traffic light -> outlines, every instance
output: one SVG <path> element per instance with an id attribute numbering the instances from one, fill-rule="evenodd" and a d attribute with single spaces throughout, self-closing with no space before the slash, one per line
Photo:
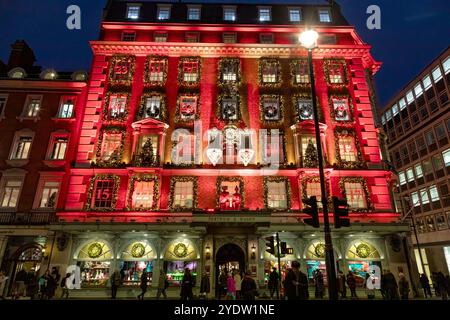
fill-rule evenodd
<path id="1" fill-rule="evenodd" d="M 335 228 L 348 227 L 350 226 L 350 218 L 348 217 L 349 213 L 348 204 L 346 199 L 340 199 L 337 197 L 333 197 L 334 217 L 334 226 Z"/>
<path id="2" fill-rule="evenodd" d="M 285 254 L 287 254 L 287 243 L 285 242 L 281 242 L 280 245 L 280 253 L 284 255 Z"/>
<path id="3" fill-rule="evenodd" d="M 303 199 L 302 202 L 307 205 L 307 207 L 303 209 L 303 213 L 309 214 L 310 218 L 303 219 L 304 223 L 309 225 L 315 228 L 319 228 L 320 227 L 318 211 L 317 200 L 316 196 L 313 196 L 308 199 Z"/>
<path id="4" fill-rule="evenodd" d="M 269 254 L 275 255 L 276 251 L 275 250 L 275 239 L 272 235 L 271 237 L 266 237 L 266 252 L 271 253 Z"/>

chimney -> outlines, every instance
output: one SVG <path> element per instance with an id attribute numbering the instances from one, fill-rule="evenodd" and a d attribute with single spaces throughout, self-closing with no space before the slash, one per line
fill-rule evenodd
<path id="1" fill-rule="evenodd" d="M 33 51 L 24 40 L 16 40 L 16 42 L 10 46 L 12 49 L 9 58 L 7 67 L 9 71 L 10 70 L 16 67 L 22 67 L 25 71 L 29 71 L 33 66 L 34 62 L 36 61 L 35 56 Z"/>

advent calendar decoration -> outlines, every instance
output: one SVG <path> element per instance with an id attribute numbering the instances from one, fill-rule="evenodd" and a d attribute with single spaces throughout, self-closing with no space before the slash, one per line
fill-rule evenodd
<path id="1" fill-rule="evenodd" d="M 88 196 L 86 204 L 86 210 L 91 211 L 114 211 L 117 199 L 120 180 L 118 176 L 106 174 L 100 174 L 91 178 Z"/>
<path id="2" fill-rule="evenodd" d="M 103 121 L 119 122 L 123 122 L 126 120 L 128 113 L 128 106 L 129 94 L 125 92 L 119 93 L 108 93 L 106 96 L 106 101 L 103 116 Z"/>
<path id="3" fill-rule="evenodd" d="M 348 100 L 350 100 L 346 97 L 333 97 L 332 100 L 332 105 L 334 116 L 334 120 L 337 121 L 343 122 L 347 121 L 351 121 L 351 113 L 349 104 Z"/>
<path id="4" fill-rule="evenodd" d="M 144 79 L 144 84 L 148 86 L 162 86 L 166 83 L 168 72 L 168 57 L 150 56 L 147 58 Z"/>
<path id="5" fill-rule="evenodd" d="M 262 95 L 260 99 L 261 121 L 266 125 L 281 124 L 283 119 L 282 111 L 282 107 L 283 101 L 282 97 L 278 95 Z"/>
<path id="6" fill-rule="evenodd" d="M 167 120 L 166 103 L 166 99 L 164 94 L 157 92 L 152 92 L 142 95 L 139 111 L 136 116 L 137 121 L 148 118 L 151 118 L 156 120 L 165 121 Z"/>
<path id="7" fill-rule="evenodd" d="M 184 95 L 180 95 L 175 120 L 177 123 L 182 122 L 186 123 L 192 122 L 199 117 L 198 110 L 199 109 L 198 104 L 199 98 L 198 94 L 188 94 Z"/>
<path id="8" fill-rule="evenodd" d="M 109 77 L 109 83 L 112 85 L 122 85 L 127 86 L 131 85 L 134 73 L 135 67 L 135 57 L 126 55 L 120 55 L 118 56 L 113 56 L 110 62 Z"/>
<path id="9" fill-rule="evenodd" d="M 297 105 L 298 115 L 300 120 L 313 120 L 313 110 L 312 101 L 310 100 L 304 99 L 300 99 L 297 101 Z"/>

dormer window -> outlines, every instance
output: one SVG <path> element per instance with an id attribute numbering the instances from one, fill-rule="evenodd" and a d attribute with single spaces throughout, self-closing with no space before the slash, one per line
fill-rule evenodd
<path id="1" fill-rule="evenodd" d="M 188 8 L 188 20 L 200 20 L 201 16 L 201 7 L 199 6 L 191 6 L 189 7 Z"/>
<path id="2" fill-rule="evenodd" d="M 227 7 L 223 7 L 223 20 L 226 21 L 236 21 L 236 7 L 234 6 L 225 6 Z"/>
<path id="3" fill-rule="evenodd" d="M 41 73 L 41 79 L 46 80 L 52 80 L 56 79 L 57 75 L 56 71 L 52 69 L 48 69 L 50 70 L 46 70 Z"/>
<path id="4" fill-rule="evenodd" d="M 8 76 L 13 79 L 21 79 L 26 77 L 27 75 L 25 71 L 22 68 L 18 67 L 19 68 L 15 68 L 10 71 L 9 70 Z"/>
<path id="5" fill-rule="evenodd" d="M 128 19 L 132 19 L 134 20 L 139 19 L 140 15 L 140 11 L 141 5 L 137 4 L 128 4 L 127 9 L 127 17 Z"/>
<path id="6" fill-rule="evenodd" d="M 301 9 L 299 8 L 289 8 L 289 14 L 290 22 L 300 22 L 302 20 L 302 16 Z"/>
<path id="7" fill-rule="evenodd" d="M 158 20 L 168 20 L 170 19 L 171 11 L 171 6 L 165 5 L 158 5 L 158 9 L 157 16 Z"/>
<path id="8" fill-rule="evenodd" d="M 321 22 L 328 23 L 332 22 L 331 15 L 331 13 L 329 9 L 325 8 L 318 10 L 319 20 Z"/>
<path id="9" fill-rule="evenodd" d="M 267 22 L 272 20 L 271 13 L 271 8 L 269 7 L 260 7 L 259 10 L 259 21 L 262 22 Z"/>

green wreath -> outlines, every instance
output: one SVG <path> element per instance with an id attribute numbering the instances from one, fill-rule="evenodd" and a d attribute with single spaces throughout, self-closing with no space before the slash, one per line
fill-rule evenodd
<path id="1" fill-rule="evenodd" d="M 325 256 L 325 245 L 322 243 L 318 243 L 320 244 L 317 244 L 314 251 L 315 251 L 316 256 L 320 258 L 324 258 Z"/>
<path id="2" fill-rule="evenodd" d="M 184 258 L 187 256 L 188 250 L 187 246 L 186 245 L 182 243 L 178 243 L 174 248 L 173 252 L 176 257 L 180 258 Z"/>
<path id="3" fill-rule="evenodd" d="M 144 256 L 145 252 L 145 248 L 143 244 L 139 243 L 135 243 L 132 247 L 131 250 L 131 254 L 133 258 L 140 258 Z"/>
<path id="4" fill-rule="evenodd" d="M 103 248 L 101 244 L 97 242 L 95 242 L 88 247 L 88 256 L 93 259 L 97 259 L 98 258 L 102 255 L 103 251 Z"/>
<path id="5" fill-rule="evenodd" d="M 229 119 L 236 116 L 236 107 L 234 105 L 230 104 L 226 104 L 224 107 L 223 111 L 224 113 L 224 117 L 227 119 Z"/>
<path id="6" fill-rule="evenodd" d="M 370 254 L 371 250 L 369 246 L 366 244 L 361 244 L 356 247 L 356 252 L 358 256 L 358 257 L 363 258 L 367 258 Z"/>

